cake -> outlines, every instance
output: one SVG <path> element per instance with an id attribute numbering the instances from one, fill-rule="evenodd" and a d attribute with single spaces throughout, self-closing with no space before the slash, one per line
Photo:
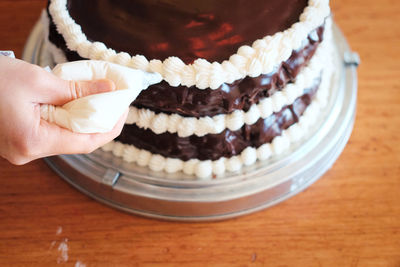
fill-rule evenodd
<path id="1" fill-rule="evenodd" d="M 56 63 L 85 59 L 103 60 L 146 71 L 160 73 L 164 80 L 142 92 L 132 104 L 126 124 L 120 136 L 102 148 L 127 162 L 147 167 L 154 171 L 171 173 L 180 172 L 202 179 L 223 177 L 227 172 L 235 172 L 258 161 L 265 161 L 268 165 L 268 159 L 286 152 L 294 144 L 302 142 L 327 103 L 333 73 L 330 7 L 328 0 L 256 0 L 251 2 L 240 0 L 99 0 L 95 2 L 87 0 L 50 0 L 47 10 L 42 16 L 47 48 Z"/>

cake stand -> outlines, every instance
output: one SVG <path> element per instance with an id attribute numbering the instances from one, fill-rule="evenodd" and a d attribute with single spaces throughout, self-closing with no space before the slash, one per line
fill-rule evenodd
<path id="1" fill-rule="evenodd" d="M 276 204 L 302 191 L 318 179 L 331 167 L 342 151 L 350 136 L 354 124 L 357 92 L 357 75 L 356 68 L 359 63 L 358 55 L 350 50 L 345 38 L 335 24 L 333 30 L 336 58 L 336 78 L 332 84 L 328 105 L 307 136 L 294 145 L 283 155 L 243 168 L 240 172 L 230 173 L 217 179 L 197 180 L 182 173 L 172 174 L 151 171 L 133 164 L 129 164 L 107 152 L 99 150 L 87 155 L 62 155 L 45 158 L 46 163 L 63 179 L 85 194 L 103 203 L 127 212 L 154 218 L 187 221 L 221 220 L 254 212 Z M 47 51 L 43 36 L 43 26 L 38 22 L 34 27 L 27 41 L 22 59 L 43 67 L 54 65 Z"/>

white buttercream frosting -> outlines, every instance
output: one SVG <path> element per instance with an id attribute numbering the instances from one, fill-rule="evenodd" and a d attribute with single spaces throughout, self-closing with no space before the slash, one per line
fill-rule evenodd
<path id="1" fill-rule="evenodd" d="M 237 110 L 229 114 L 220 114 L 212 117 L 208 116 L 198 118 L 192 117 L 184 117 L 177 114 L 156 113 L 148 109 L 142 109 L 131 106 L 127 124 L 136 124 L 139 128 L 150 129 L 155 133 L 160 134 L 165 132 L 176 133 L 181 137 L 186 137 L 192 135 L 203 136 L 207 134 L 217 134 L 226 129 L 234 131 L 240 129 L 244 124 L 251 125 L 261 118 L 266 118 L 274 112 L 280 111 L 285 105 L 289 105 L 297 98 L 303 94 L 305 89 L 312 87 L 323 71 L 326 59 L 330 52 L 330 48 L 331 40 L 329 36 L 330 27 L 326 27 L 325 39 L 319 46 L 309 63 L 297 76 L 294 83 L 289 83 L 282 90 L 275 93 L 270 97 L 261 99 L 258 104 L 253 104 L 247 112 L 241 110 Z M 325 75 L 329 75 L 324 71 Z"/>
<path id="2" fill-rule="evenodd" d="M 145 150 L 139 149 L 132 145 L 124 144 L 114 141 L 102 147 L 103 151 L 109 151 L 120 158 L 123 153 L 123 159 L 128 162 L 135 162 L 139 165 L 144 166 L 149 166 L 152 170 L 156 171 L 177 172 L 181 171 L 189 175 L 194 175 L 200 179 L 211 179 L 213 175 L 219 176 L 227 172 L 234 172 L 239 170 L 244 166 L 250 165 L 254 163 L 258 160 L 266 160 L 274 156 L 278 156 L 288 150 L 292 144 L 305 137 L 311 127 L 315 122 L 320 114 L 322 109 L 326 106 L 329 95 L 329 89 L 331 88 L 332 76 L 334 71 L 332 61 L 331 50 L 326 54 L 324 68 L 321 83 L 314 99 L 300 118 L 298 123 L 294 124 L 287 129 L 283 131 L 281 135 L 274 138 L 271 143 L 264 144 L 257 148 L 253 147 L 248 147 L 239 154 L 230 158 L 221 157 L 220 159 L 212 161 L 208 160 L 203 161 L 196 159 L 185 161 L 179 159 L 167 158 L 157 154 L 153 154 Z M 124 152 L 120 152 L 123 145 Z"/>
<path id="3" fill-rule="evenodd" d="M 195 86 L 200 89 L 216 89 L 224 83 L 229 83 L 247 76 L 254 77 L 271 72 L 275 66 L 289 58 L 292 51 L 300 48 L 302 42 L 312 30 L 323 24 L 330 13 L 329 0 L 310 0 L 300 17 L 299 21 L 286 30 L 256 41 L 250 46 L 241 46 L 236 53 L 222 63 L 216 62 L 211 63 L 204 59 L 196 59 L 193 64 L 186 64 L 180 59 L 176 57 L 170 57 L 162 61 L 157 59 L 149 60 L 141 55 L 132 56 L 125 52 L 118 53 L 101 42 L 93 42 L 89 41 L 79 25 L 71 17 L 66 6 L 67 0 L 52 0 L 49 6 L 49 10 L 58 31 L 64 38 L 69 49 L 78 53 L 81 57 L 98 60 L 103 60 L 147 71 L 160 73 L 171 86 Z"/>

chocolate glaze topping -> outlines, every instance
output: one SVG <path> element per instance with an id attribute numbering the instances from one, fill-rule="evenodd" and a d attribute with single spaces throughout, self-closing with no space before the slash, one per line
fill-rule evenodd
<path id="1" fill-rule="evenodd" d="M 242 45 L 249 44 L 258 39 L 286 29 L 296 22 L 307 5 L 308 0 L 255 0 L 251 1 L 241 0 L 137 0 L 95 0 L 68 0 L 68 8 L 71 16 L 82 28 L 88 39 L 102 42 L 118 51 L 124 51 L 133 55 L 140 54 L 144 55 L 149 59 L 158 59 L 163 60 L 170 56 L 179 56 L 185 63 L 190 63 L 199 58 L 204 58 L 210 61 L 221 61 L 227 59 Z"/>
<path id="2" fill-rule="evenodd" d="M 258 147 L 265 143 L 271 142 L 274 137 L 281 135 L 282 131 L 286 129 L 297 122 L 314 96 L 320 84 L 320 79 L 317 79 L 312 87 L 307 89 L 303 95 L 295 100 L 292 105 L 285 106 L 281 111 L 274 113 L 266 119 L 260 118 L 254 125 L 246 125 L 236 131 L 232 131 L 226 128 L 221 134 L 211 134 L 200 137 L 194 135 L 187 137 L 180 137 L 176 134 L 166 133 L 160 134 L 156 134 L 151 131 L 140 128 L 135 125 L 125 125 L 121 134 L 116 140 L 126 144 L 131 144 L 139 148 L 144 149 L 156 154 L 160 154 L 166 157 L 178 158 L 186 161 L 190 159 L 195 158 L 202 160 L 215 160 L 223 156 L 228 158 L 234 155 L 239 155 L 247 146 Z"/>

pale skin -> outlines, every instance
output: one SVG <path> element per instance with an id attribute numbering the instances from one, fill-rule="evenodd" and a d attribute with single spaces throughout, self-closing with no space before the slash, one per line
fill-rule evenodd
<path id="1" fill-rule="evenodd" d="M 111 132 L 94 134 L 78 134 L 48 122 L 40 118 L 40 104 L 62 105 L 77 98 L 92 94 L 100 93 L 115 90 L 115 85 L 111 80 L 81 81 L 66 81 L 61 79 L 37 66 L 16 59 L 0 56 L 0 156 L 17 165 L 21 165 L 42 157 L 60 154 L 76 154 L 89 153 L 112 140 L 120 134 L 128 113 L 128 108 Z"/>

